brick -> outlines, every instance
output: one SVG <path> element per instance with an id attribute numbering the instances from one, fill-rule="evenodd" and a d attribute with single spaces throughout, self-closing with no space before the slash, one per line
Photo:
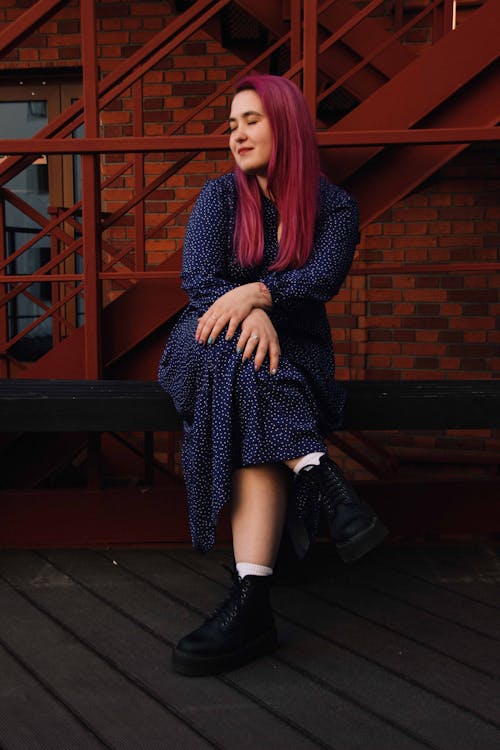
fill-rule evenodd
<path id="1" fill-rule="evenodd" d="M 381 316 L 368 316 L 364 317 L 360 317 L 359 322 L 359 326 L 363 328 L 378 327 L 390 327 L 399 328 L 401 325 L 401 320 L 397 318 Z"/>
<path id="2" fill-rule="evenodd" d="M 439 222 L 432 222 L 428 224 L 428 230 L 429 234 L 434 235 L 441 235 L 450 233 L 451 229 L 451 223 L 449 222 L 437 221 Z"/>
<path id="3" fill-rule="evenodd" d="M 469 302 L 473 303 L 484 302 L 494 302 L 498 299 L 498 295 L 495 290 L 483 289 L 475 289 L 471 290 L 452 290 L 448 292 L 448 298 L 450 301 L 461 302 Z"/>
<path id="4" fill-rule="evenodd" d="M 460 331 L 452 330 L 448 330 L 444 331 L 439 331 L 438 336 L 438 341 L 444 343 L 461 343 L 463 340 L 463 333 Z"/>
<path id="5" fill-rule="evenodd" d="M 463 194 L 457 193 L 453 193 L 452 196 L 452 204 L 455 206 L 473 206 L 475 202 L 475 198 L 474 195 L 465 193 Z"/>
<path id="6" fill-rule="evenodd" d="M 446 301 L 448 297 L 446 291 L 442 289 L 431 288 L 431 289 L 422 289 L 409 289 L 404 292 L 406 302 L 407 301 L 413 301 L 419 303 L 427 301 L 432 302 Z"/>
<path id="7" fill-rule="evenodd" d="M 431 317 L 416 316 L 412 317 L 403 317 L 401 321 L 401 325 L 406 328 L 442 329 L 447 328 L 449 324 L 448 320 L 440 317 Z"/>
<path id="8" fill-rule="evenodd" d="M 414 358 L 406 356 L 400 355 L 402 356 L 392 356 L 392 363 L 393 367 L 401 370 L 405 369 L 409 369 L 413 367 L 414 362 Z"/>
<path id="9" fill-rule="evenodd" d="M 429 316 L 439 315 L 441 308 L 442 307 L 438 304 L 421 303 L 416 305 L 415 309 L 416 315 Z"/>
<path id="10" fill-rule="evenodd" d="M 391 363 L 391 357 L 377 356 L 370 355 L 368 358 L 368 367 L 381 368 L 386 368 L 390 367 Z"/>
<path id="11" fill-rule="evenodd" d="M 383 233 L 389 235 L 400 235 L 404 233 L 406 225 L 401 222 L 399 223 L 390 223 L 382 224 L 383 228 Z"/>
<path id="12" fill-rule="evenodd" d="M 413 236 L 405 235 L 401 237 L 394 237 L 392 241 L 394 248 L 418 248 L 422 247 L 427 248 L 431 248 L 436 247 L 438 241 L 436 237 L 428 236 Z"/>
<path id="13" fill-rule="evenodd" d="M 392 288 L 393 284 L 392 283 L 392 278 L 389 276 L 385 276 L 379 275 L 381 276 L 373 276 L 369 278 L 369 286 L 372 288 L 376 288 L 385 289 Z"/>
<path id="14" fill-rule="evenodd" d="M 449 354 L 453 356 L 469 356 L 477 358 L 482 357 L 491 357 L 498 353 L 498 348 L 493 344 L 487 344 L 484 342 L 467 341 L 460 345 L 453 345 L 448 347 Z"/>
<path id="15" fill-rule="evenodd" d="M 441 287 L 445 289 L 451 289 L 462 288 L 464 285 L 464 278 L 462 277 L 449 275 L 442 278 L 440 284 Z"/>
<path id="16" fill-rule="evenodd" d="M 420 342 L 434 343 L 438 342 L 439 336 L 439 331 L 435 330 L 427 330 L 415 330 L 415 341 Z"/>
<path id="17" fill-rule="evenodd" d="M 484 218 L 484 209 L 477 207 L 470 206 L 470 207 L 465 206 L 461 207 L 443 207 L 439 209 L 439 220 L 455 220 L 459 221 L 475 219 L 479 220 Z M 493 217 L 485 217 L 489 219 Z"/>
<path id="18" fill-rule="evenodd" d="M 401 375 L 399 372 L 392 369 L 378 369 L 374 368 L 373 370 L 367 369 L 365 374 L 367 380 L 387 380 L 396 381 L 401 379 Z"/>
<path id="19" fill-rule="evenodd" d="M 407 276 L 398 274 L 398 275 L 394 277 L 393 284 L 394 287 L 404 289 L 411 288 L 415 288 L 416 280 L 414 276 Z"/>
<path id="20" fill-rule="evenodd" d="M 404 302 L 402 303 L 397 303 L 393 305 L 393 314 L 398 316 L 403 315 L 409 315 L 414 314 L 415 310 L 415 305 L 408 303 Z"/>
<path id="21" fill-rule="evenodd" d="M 413 222 L 432 221 L 438 219 L 438 210 L 435 208 L 402 208 L 402 209 L 393 209 L 393 217 L 396 222 Z"/>
<path id="22" fill-rule="evenodd" d="M 406 235 L 423 235 L 427 234 L 429 226 L 428 222 L 407 222 L 404 226 Z"/>
<path id="23" fill-rule="evenodd" d="M 487 370 L 487 363 L 485 359 L 464 358 L 462 361 L 461 367 L 466 370 L 470 371 Z"/>
<path id="24" fill-rule="evenodd" d="M 378 342 L 370 342 L 367 346 L 367 354 L 373 355 L 378 354 L 399 354 L 401 351 L 401 347 L 398 343 Z"/>
<path id="25" fill-rule="evenodd" d="M 463 307 L 463 314 L 466 316 L 476 316 L 474 315 L 486 316 L 489 314 L 494 314 L 494 310 L 492 308 L 490 311 L 489 307 L 493 307 L 486 304 L 464 304 Z"/>
<path id="26" fill-rule="evenodd" d="M 461 362 L 460 358 L 454 357 L 456 358 L 448 357 L 441 357 L 440 360 L 439 366 L 444 369 L 458 370 L 461 366 Z"/>
<path id="27" fill-rule="evenodd" d="M 471 329 L 478 329 L 480 330 L 491 329 L 495 327 L 495 322 L 492 318 L 479 317 L 463 318 L 457 319 L 452 317 L 449 322 L 450 328 Z"/>
<path id="28" fill-rule="evenodd" d="M 407 249 L 407 262 L 417 262 L 424 261 L 428 260 L 428 255 L 427 250 L 423 249 Z"/>
<path id="29" fill-rule="evenodd" d="M 428 370 L 431 369 L 438 369 L 439 365 L 439 359 L 436 357 L 415 357 L 415 368 Z"/>
<path id="30" fill-rule="evenodd" d="M 474 234 L 472 235 L 446 235 L 438 237 L 438 244 L 443 247 L 477 247 L 482 245 L 482 237 Z"/>
<path id="31" fill-rule="evenodd" d="M 485 214 L 485 219 L 500 219 L 500 207 L 495 206 L 491 208 L 487 208 Z"/>
<path id="32" fill-rule="evenodd" d="M 382 224 L 380 223 L 373 223 L 369 225 L 363 230 L 364 235 L 367 236 L 377 236 L 382 234 Z"/>
<path id="33" fill-rule="evenodd" d="M 452 202 L 452 194 L 441 194 L 437 193 L 439 194 L 434 194 L 430 196 L 429 203 L 430 206 L 450 206 Z"/>
<path id="34" fill-rule="evenodd" d="M 416 340 L 416 332 L 412 330 L 405 330 L 395 330 L 393 336 L 394 340 L 403 343 L 412 342 Z"/>
<path id="35" fill-rule="evenodd" d="M 437 380 L 444 379 L 444 374 L 438 370 L 440 369 L 435 369 L 431 370 L 418 370 L 418 380 Z M 410 381 L 416 379 L 414 371 L 402 371 L 401 375 L 401 379 Z"/>
<path id="36" fill-rule="evenodd" d="M 428 204 L 428 195 L 421 193 L 415 193 L 407 196 L 402 200 L 395 204 L 394 208 L 407 207 L 426 207 Z"/>
<path id="37" fill-rule="evenodd" d="M 415 279 L 415 287 L 419 289 L 428 288 L 438 288 L 440 285 L 440 278 L 437 276 L 424 276 L 418 275 Z"/>

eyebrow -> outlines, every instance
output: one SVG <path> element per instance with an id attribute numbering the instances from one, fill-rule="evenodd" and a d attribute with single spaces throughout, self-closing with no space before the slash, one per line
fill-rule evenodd
<path id="1" fill-rule="evenodd" d="M 244 118 L 256 115 L 260 117 L 264 116 L 260 112 L 256 111 L 247 111 L 242 114 L 241 117 Z M 233 117 L 229 117 L 229 122 L 235 122 L 237 118 Z"/>

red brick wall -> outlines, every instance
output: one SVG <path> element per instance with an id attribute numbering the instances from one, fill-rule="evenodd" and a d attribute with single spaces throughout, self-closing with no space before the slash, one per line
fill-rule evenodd
<path id="1" fill-rule="evenodd" d="M 468 149 L 442 169 L 421 189 L 397 204 L 363 231 L 358 257 L 377 268 L 382 263 L 401 264 L 401 273 L 383 275 L 353 276 L 340 297 L 329 306 L 338 353 L 340 375 L 381 379 L 488 379 L 500 377 L 500 274 L 453 272 L 453 264 L 498 261 L 500 240 L 500 181 L 498 177 L 497 149 L 493 147 L 474 147 Z M 441 273 L 404 274 L 405 263 L 451 263 L 450 269 Z"/>

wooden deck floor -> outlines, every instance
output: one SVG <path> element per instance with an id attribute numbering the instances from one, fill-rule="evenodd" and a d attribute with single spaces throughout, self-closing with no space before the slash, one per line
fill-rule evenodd
<path id="1" fill-rule="evenodd" d="M 200 622 L 200 616 L 217 605 L 230 581 L 221 564 L 229 559 L 224 549 L 203 557 L 187 549 L 0 551 L 0 749 L 5 750 L 113 748 L 120 750 L 196 750 L 204 748 L 300 750 L 310 748 L 385 750 L 449 749 L 454 750 L 497 750 L 500 746 L 500 546 L 482 544 L 458 547 L 382 548 L 355 566 L 345 567 L 331 554 L 331 547 L 318 545 L 314 559 L 299 585 L 275 585 L 272 596 L 282 643 L 276 654 L 221 677 L 185 678 L 170 672 L 170 645 Z"/>

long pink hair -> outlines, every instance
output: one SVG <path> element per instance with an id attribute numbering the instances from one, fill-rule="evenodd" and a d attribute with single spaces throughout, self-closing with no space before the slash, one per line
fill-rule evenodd
<path id="1" fill-rule="evenodd" d="M 272 131 L 272 151 L 267 171 L 268 191 L 276 205 L 282 226 L 282 230 L 277 257 L 270 269 L 277 270 L 302 267 L 312 251 L 315 223 L 317 216 L 320 169 L 314 126 L 305 98 L 297 87 L 287 79 L 271 75 L 251 75 L 240 80 L 236 88 L 236 93 L 245 90 L 254 90 L 260 98 Z M 261 192 L 255 175 L 246 175 L 240 168 L 235 167 L 238 195 L 235 230 L 233 242 L 238 262 L 243 266 L 257 265 L 263 261 L 264 249 Z"/>

